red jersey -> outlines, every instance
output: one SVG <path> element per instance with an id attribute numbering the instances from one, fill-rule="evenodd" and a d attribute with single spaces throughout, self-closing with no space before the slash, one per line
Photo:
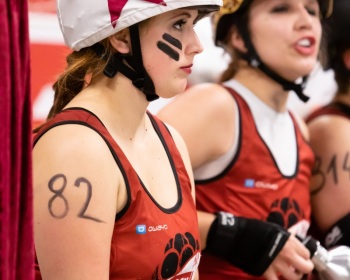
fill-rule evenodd
<path id="1" fill-rule="evenodd" d="M 252 113 L 246 101 L 231 88 L 227 88 L 236 101 L 239 113 L 240 126 L 237 152 L 228 166 L 218 175 L 209 179 L 196 181 L 196 197 L 198 210 L 213 213 L 220 211 L 230 212 L 235 215 L 249 218 L 253 218 L 276 223 L 287 229 L 299 222 L 305 222 L 309 225 L 311 207 L 310 207 L 309 184 L 314 158 L 311 148 L 304 139 L 295 120 L 291 115 L 294 126 L 298 153 L 295 172 L 290 176 L 283 175 L 277 165 L 272 153 L 258 132 Z M 209 254 L 204 251 L 199 268 L 200 280 L 247 279 L 262 279 L 247 274 L 222 259 Z"/>
<path id="2" fill-rule="evenodd" d="M 50 120 L 45 125 L 37 134 L 34 140 L 35 144 L 44 133 L 54 126 L 74 123 L 87 126 L 99 133 L 108 146 L 124 177 L 128 195 L 128 201 L 124 209 L 116 215 L 111 247 L 110 266 L 110 279 L 127 280 L 143 279 L 152 280 L 164 279 L 183 280 L 192 280 L 199 263 L 200 257 L 199 235 L 195 205 L 191 193 L 191 186 L 189 178 L 180 154 L 166 126 L 158 119 L 149 113 L 153 126 L 164 146 L 172 166 L 178 189 L 178 200 L 175 206 L 169 209 L 162 208 L 152 197 L 143 185 L 136 172 L 118 145 L 113 139 L 103 124 L 93 113 L 81 108 L 70 108 L 63 111 Z M 36 280 L 42 279 L 38 265 L 36 265 Z"/>
<path id="3" fill-rule="evenodd" d="M 326 115 L 335 115 L 342 116 L 346 118 L 350 119 L 350 107 L 347 105 L 343 103 L 339 102 L 334 102 L 320 108 L 316 110 L 307 117 L 306 122 L 308 123 L 319 116 Z"/>

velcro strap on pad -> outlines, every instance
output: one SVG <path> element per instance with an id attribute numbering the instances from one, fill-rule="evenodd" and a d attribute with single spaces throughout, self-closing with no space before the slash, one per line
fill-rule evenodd
<path id="1" fill-rule="evenodd" d="M 344 245 L 350 247 L 350 213 L 348 213 L 329 229 L 325 235 L 324 244 L 326 248 L 330 248 L 335 246 Z"/>
<path id="2" fill-rule="evenodd" d="M 240 217 L 236 217 L 230 213 L 218 212 L 216 220 L 213 223 L 208 234 L 206 251 L 212 254 L 223 258 L 235 266 L 252 275 L 261 276 L 282 249 L 290 234 L 280 226 L 264 221 Z"/>

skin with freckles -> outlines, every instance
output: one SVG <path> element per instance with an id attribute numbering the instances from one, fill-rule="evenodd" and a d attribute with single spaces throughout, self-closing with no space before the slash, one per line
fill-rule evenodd
<path id="1" fill-rule="evenodd" d="M 155 83 L 157 94 L 161 97 L 167 98 L 172 97 L 179 92 L 184 91 L 187 86 L 187 81 L 188 73 L 181 68 L 192 66 L 195 55 L 202 52 L 203 48 L 195 32 L 194 27 L 197 21 L 198 13 L 196 10 L 186 9 L 188 10 L 180 9 L 172 17 L 165 22 L 165 18 L 161 15 L 151 19 L 142 24 L 140 28 L 142 51 L 145 69 Z M 149 34 L 148 24 L 158 24 L 164 28 L 158 32 L 153 32 Z M 155 67 L 155 60 L 159 66 Z"/>
<path id="2" fill-rule="evenodd" d="M 158 41 L 157 45 L 160 50 L 161 50 L 171 58 L 178 62 L 179 59 L 179 53 L 171 47 L 163 42 L 162 41 Z M 172 45 L 180 50 L 182 50 L 182 45 L 180 41 L 170 35 L 171 34 L 164 33 L 162 37 L 163 39 Z"/>

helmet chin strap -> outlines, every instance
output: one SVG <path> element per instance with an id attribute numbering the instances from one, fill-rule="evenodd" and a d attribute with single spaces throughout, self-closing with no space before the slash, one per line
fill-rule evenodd
<path id="1" fill-rule="evenodd" d="M 112 78 L 119 72 L 131 80 L 133 85 L 145 94 L 147 100 L 152 101 L 158 99 L 159 97 L 155 92 L 154 84 L 143 65 L 138 25 L 136 24 L 129 27 L 131 40 L 132 51 L 132 55 L 124 55 L 119 53 L 115 53 L 109 61 L 104 69 L 104 73 L 107 77 Z M 95 52 L 98 56 L 103 56 L 104 48 L 101 44 L 97 43 L 91 47 Z"/>
<path id="2" fill-rule="evenodd" d="M 134 86 L 136 87 L 144 93 L 148 101 L 154 101 L 160 97 L 155 93 L 155 89 L 154 84 L 152 80 L 144 67 L 143 62 L 141 48 L 139 32 L 138 23 L 129 27 L 131 40 L 132 51 L 132 55 L 127 57 L 126 60 L 134 70 L 136 74 L 135 78 L 131 79 Z"/>
<path id="3" fill-rule="evenodd" d="M 287 91 L 294 91 L 297 95 L 303 102 L 307 102 L 310 98 L 303 93 L 303 92 L 306 86 L 306 81 L 307 83 L 308 76 L 306 76 L 302 77 L 302 82 L 299 84 L 286 80 L 268 67 L 258 58 L 251 58 L 253 57 L 246 54 L 243 54 L 243 59 L 245 59 L 250 65 L 259 69 L 269 77 L 273 80 L 282 85 L 283 89 Z"/>
<path id="4" fill-rule="evenodd" d="M 239 30 L 243 40 L 247 49 L 247 53 L 242 54 L 242 58 L 246 60 L 250 65 L 259 69 L 269 77 L 278 83 L 282 86 L 284 90 L 289 91 L 294 91 L 297 95 L 303 102 L 307 102 L 310 98 L 303 93 L 304 89 L 305 89 L 308 76 L 304 76 L 301 83 L 299 84 L 289 81 L 282 77 L 274 71 L 269 68 L 260 58 L 257 53 L 250 39 L 248 31 L 246 27 L 242 27 L 246 25 L 239 25 L 241 26 L 240 30 Z"/>

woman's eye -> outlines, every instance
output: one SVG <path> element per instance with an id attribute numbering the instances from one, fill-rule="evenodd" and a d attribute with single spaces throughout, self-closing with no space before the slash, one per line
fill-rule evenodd
<path id="1" fill-rule="evenodd" d="M 277 13 L 284 12 L 288 11 L 289 7 L 285 5 L 281 5 L 279 6 L 275 6 L 272 10 L 272 12 Z"/>
<path id="2" fill-rule="evenodd" d="M 186 24 L 186 21 L 184 20 L 181 20 L 177 21 L 174 25 L 175 28 L 179 30 L 181 30 L 184 24 Z"/>
<path id="3" fill-rule="evenodd" d="M 306 9 L 310 15 L 317 16 L 319 16 L 319 10 L 315 8 L 310 8 L 306 7 Z"/>
<path id="4" fill-rule="evenodd" d="M 272 10 L 272 12 L 277 13 L 281 13 L 289 11 L 289 7 L 286 5 L 281 5 L 279 6 L 275 6 Z M 319 15 L 319 12 L 317 8 L 313 7 L 305 7 L 305 8 L 310 15 L 317 16 Z"/>

